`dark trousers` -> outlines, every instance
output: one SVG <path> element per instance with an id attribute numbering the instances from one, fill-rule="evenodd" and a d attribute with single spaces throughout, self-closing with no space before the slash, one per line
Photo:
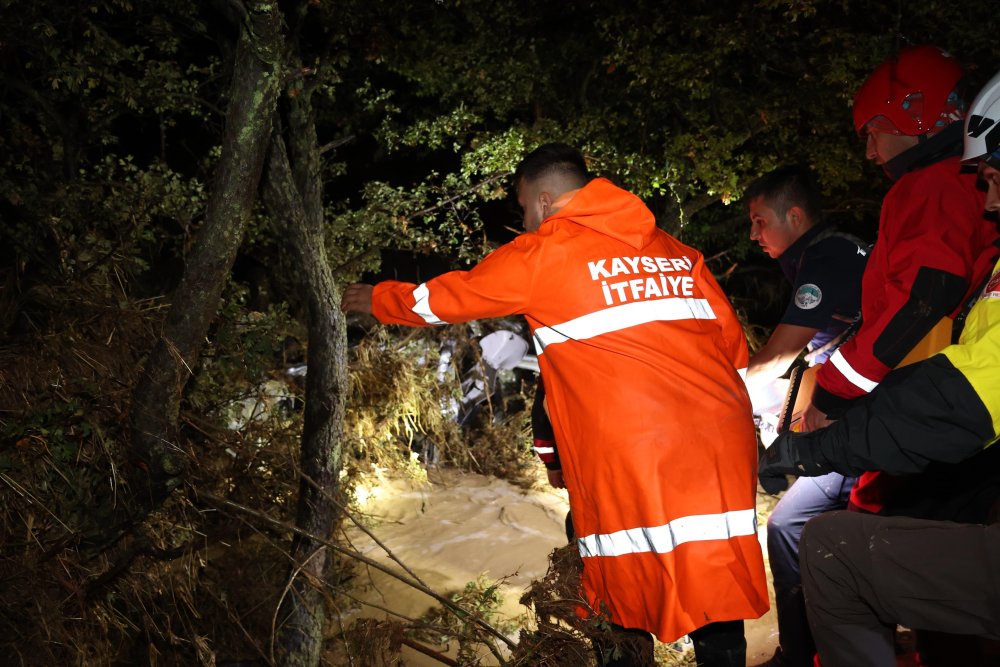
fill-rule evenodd
<path id="1" fill-rule="evenodd" d="M 689 635 L 693 643 L 696 663 L 700 667 L 746 667 L 746 644 L 743 620 L 730 621 L 711 623 L 693 631 Z"/>
<path id="2" fill-rule="evenodd" d="M 834 512 L 815 518 L 805 527 L 801 547 L 802 576 L 810 626 L 823 667 L 894 667 L 893 633 L 897 624 L 916 629 L 1000 638 L 1000 523 L 989 526 L 879 516 L 850 512 Z"/>
<path id="3" fill-rule="evenodd" d="M 799 564 L 799 544 L 803 528 L 810 519 L 825 512 L 845 508 L 856 478 L 847 478 L 835 472 L 813 478 L 804 477 L 797 479 L 776 505 L 767 522 L 767 536 L 768 558 L 772 574 L 780 644 L 785 665 L 789 667 L 812 667 L 815 649 L 808 625 Z"/>

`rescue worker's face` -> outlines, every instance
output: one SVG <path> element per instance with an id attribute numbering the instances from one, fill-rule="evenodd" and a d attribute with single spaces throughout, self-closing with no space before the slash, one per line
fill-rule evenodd
<path id="1" fill-rule="evenodd" d="M 867 128 L 866 158 L 873 161 L 878 165 L 883 165 L 906 150 L 917 145 L 919 141 L 917 137 L 880 131 L 872 128 Z"/>
<path id="2" fill-rule="evenodd" d="M 538 230 L 542 222 L 549 214 L 549 209 L 551 202 L 551 196 L 548 192 L 542 191 L 541 185 L 522 178 L 517 186 L 517 195 L 518 202 L 523 212 L 523 225 L 526 232 L 533 232 Z"/>
<path id="3" fill-rule="evenodd" d="M 789 246 L 793 244 L 801 234 L 793 225 L 791 221 L 791 210 L 780 216 L 768 205 L 762 196 L 752 199 L 747 207 L 751 223 L 750 234 L 750 239 L 757 242 L 764 251 L 771 257 L 776 259 L 787 250 Z"/>
<path id="4" fill-rule="evenodd" d="M 979 174 L 988 187 L 985 207 L 987 211 L 1000 212 L 1000 171 L 988 165 L 984 162 L 980 162 Z"/>

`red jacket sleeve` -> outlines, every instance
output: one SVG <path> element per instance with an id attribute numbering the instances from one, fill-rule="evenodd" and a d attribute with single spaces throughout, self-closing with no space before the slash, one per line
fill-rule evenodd
<path id="1" fill-rule="evenodd" d="M 862 285 L 862 324 L 855 336 L 839 348 L 818 373 L 813 402 L 825 414 L 839 414 L 851 400 L 869 393 L 939 320 L 960 307 L 965 293 L 974 280 L 985 240 L 982 201 L 957 180 L 958 167 L 954 164 L 954 176 L 925 174 L 906 183 L 900 181 L 886 197 L 880 222 L 879 237 L 867 266 Z"/>

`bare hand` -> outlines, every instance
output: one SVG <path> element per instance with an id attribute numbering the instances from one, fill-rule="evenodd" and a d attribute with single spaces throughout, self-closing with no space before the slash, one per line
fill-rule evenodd
<path id="1" fill-rule="evenodd" d="M 372 311 L 372 300 L 373 286 L 368 284 L 361 283 L 357 283 L 348 286 L 344 291 L 341 302 L 341 310 L 346 313 L 355 312 L 371 315 Z"/>
<path id="2" fill-rule="evenodd" d="M 562 489 L 566 488 L 562 470 L 555 470 L 547 469 L 548 480 L 551 486 Z"/>
<path id="3" fill-rule="evenodd" d="M 817 430 L 833 424 L 833 420 L 828 419 L 826 414 L 817 409 L 814 405 L 809 404 L 803 414 L 800 422 L 801 428 L 801 432 L 808 432 Z"/>

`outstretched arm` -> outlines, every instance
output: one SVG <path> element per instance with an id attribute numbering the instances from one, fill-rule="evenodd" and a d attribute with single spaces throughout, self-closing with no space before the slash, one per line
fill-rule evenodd
<path id="1" fill-rule="evenodd" d="M 818 329 L 808 327 L 786 324 L 779 324 L 775 329 L 764 346 L 750 358 L 747 376 L 747 387 L 759 387 L 770 383 L 783 375 L 802 350 L 817 333 Z"/>
<path id="2" fill-rule="evenodd" d="M 850 408 L 842 418 L 829 427 L 810 433 L 786 433 L 779 436 L 760 459 L 759 475 L 763 487 L 779 485 L 784 475 L 816 476 L 835 471 L 850 476 L 869 471 L 883 471 L 893 474 L 909 474 L 922 471 L 934 462 L 957 463 L 976 454 L 997 437 L 989 411 L 973 387 L 943 354 L 890 374 L 884 383 L 869 396 Z"/>
<path id="3" fill-rule="evenodd" d="M 439 325 L 523 313 L 531 299 L 533 281 L 537 272 L 537 248 L 528 240 L 520 238 L 499 248 L 470 270 L 449 272 L 420 284 L 396 281 L 384 281 L 375 285 L 357 284 L 349 286 L 344 293 L 341 307 L 347 312 L 360 312 L 373 314 L 380 322 L 413 326 Z"/>

